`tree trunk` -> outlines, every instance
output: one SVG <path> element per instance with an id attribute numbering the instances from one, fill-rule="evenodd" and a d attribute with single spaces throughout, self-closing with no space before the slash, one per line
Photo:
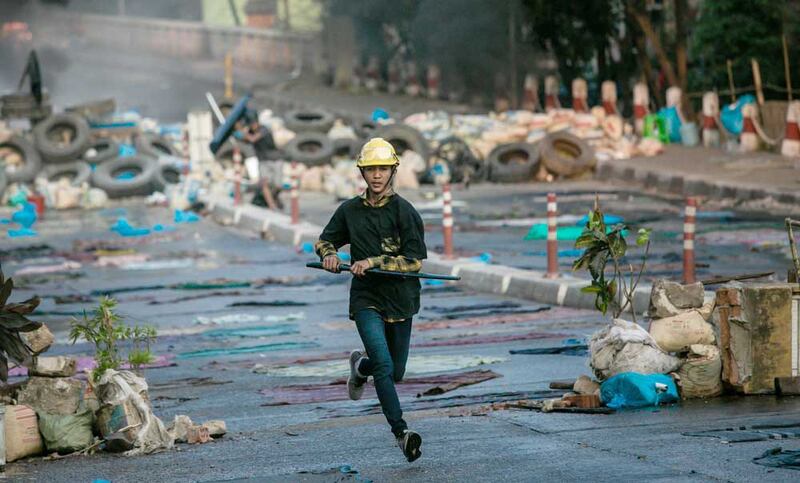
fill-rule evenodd
<path id="1" fill-rule="evenodd" d="M 670 85 L 679 86 L 680 84 L 674 68 L 664 49 L 658 32 L 656 31 L 646 13 L 641 11 L 630 0 L 626 2 L 626 8 L 651 44 L 653 48 L 668 82 Z"/>
<path id="2" fill-rule="evenodd" d="M 646 83 L 651 94 L 650 93 L 651 102 L 656 106 L 662 105 L 662 93 L 656 92 L 656 79 L 654 75 L 652 64 L 647 54 L 646 50 L 645 39 L 640 29 L 636 28 L 631 31 L 637 52 L 637 57 L 641 66 L 644 78 L 644 82 Z"/>

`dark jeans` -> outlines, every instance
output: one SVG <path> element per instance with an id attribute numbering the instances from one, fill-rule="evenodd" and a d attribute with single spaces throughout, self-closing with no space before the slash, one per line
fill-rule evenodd
<path id="1" fill-rule="evenodd" d="M 384 414 L 394 434 L 398 435 L 408 427 L 402 416 L 402 411 L 394 383 L 399 381 L 403 378 L 408 357 L 412 322 L 410 318 L 402 322 L 385 323 L 378 312 L 372 309 L 364 309 L 355 313 L 354 317 L 358 331 L 369 358 L 363 359 L 357 370 L 364 376 L 373 376 L 375 388 Z"/>

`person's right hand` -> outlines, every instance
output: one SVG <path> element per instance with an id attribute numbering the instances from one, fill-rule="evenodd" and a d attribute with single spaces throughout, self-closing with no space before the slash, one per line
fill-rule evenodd
<path id="1" fill-rule="evenodd" d="M 339 273 L 339 266 L 341 262 L 337 255 L 329 255 L 324 258 L 322 263 L 324 269 L 330 272 L 335 273 Z"/>

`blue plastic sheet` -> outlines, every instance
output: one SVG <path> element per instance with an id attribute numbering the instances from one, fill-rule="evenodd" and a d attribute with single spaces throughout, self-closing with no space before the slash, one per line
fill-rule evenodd
<path id="1" fill-rule="evenodd" d="M 199 217 L 196 213 L 189 211 L 185 211 L 177 209 L 174 212 L 173 222 L 178 223 L 193 223 L 199 221 Z"/>
<path id="2" fill-rule="evenodd" d="M 26 202 L 21 205 L 20 209 L 12 214 L 11 221 L 20 225 L 24 228 L 29 229 L 36 222 L 37 218 L 35 207 L 33 204 Z"/>
<path id="3" fill-rule="evenodd" d="M 373 112 L 371 117 L 374 122 L 377 122 L 383 120 L 387 120 L 391 118 L 391 117 L 387 111 L 381 108 L 376 108 Z"/>
<path id="4" fill-rule="evenodd" d="M 747 94 L 740 97 L 735 103 L 724 105 L 720 112 L 720 119 L 725 129 L 733 134 L 737 135 L 741 133 L 743 128 L 743 117 L 742 110 L 745 105 L 755 103 L 755 97 L 749 94 Z"/>
<path id="5" fill-rule="evenodd" d="M 611 377 L 601 385 L 601 400 L 609 407 L 614 409 L 650 407 L 679 401 L 677 386 L 670 376 L 662 374 L 647 375 L 630 372 L 626 372 Z"/>
<path id="6" fill-rule="evenodd" d="M 134 227 L 130 224 L 126 218 L 120 217 L 116 222 L 109 230 L 116 232 L 120 235 L 126 237 L 144 236 L 150 234 L 150 228 L 138 228 Z"/>

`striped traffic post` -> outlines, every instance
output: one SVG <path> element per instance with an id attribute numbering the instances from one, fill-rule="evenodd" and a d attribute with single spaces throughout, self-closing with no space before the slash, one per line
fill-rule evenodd
<path id="1" fill-rule="evenodd" d="M 238 145 L 234 144 L 233 151 L 234 173 L 234 204 L 238 206 L 241 202 L 241 185 L 242 175 L 241 171 L 242 167 L 242 158 L 240 150 Z"/>
<path id="2" fill-rule="evenodd" d="M 454 254 L 453 249 L 453 215 L 451 201 L 452 201 L 452 197 L 449 183 L 444 183 L 442 187 L 443 193 L 443 228 L 444 250 L 444 254 L 446 258 L 452 258 Z"/>
<path id="3" fill-rule="evenodd" d="M 299 193 L 298 189 L 299 181 L 297 174 L 297 162 L 292 160 L 292 170 L 290 194 L 291 202 L 291 224 L 298 224 L 300 220 Z"/>
<path id="4" fill-rule="evenodd" d="M 689 197 L 686 202 L 684 230 L 683 273 L 683 280 L 684 284 L 690 284 L 695 282 L 695 248 L 694 243 L 695 237 L 696 215 L 696 209 L 697 203 L 695 197 Z"/>
<path id="5" fill-rule="evenodd" d="M 547 222 L 548 226 L 547 239 L 547 278 L 554 278 L 558 276 L 558 263 L 557 218 L 557 198 L 555 193 L 548 193 L 547 198 Z"/>

